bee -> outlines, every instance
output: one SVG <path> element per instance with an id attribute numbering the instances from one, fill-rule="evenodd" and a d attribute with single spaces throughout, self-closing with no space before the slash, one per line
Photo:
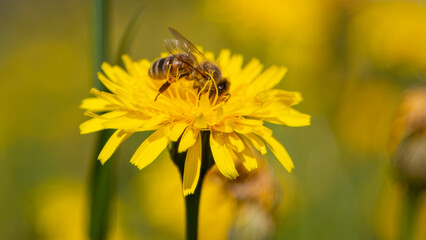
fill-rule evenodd
<path id="1" fill-rule="evenodd" d="M 216 96 L 225 100 L 225 101 L 231 96 L 228 92 L 230 87 L 230 83 L 227 79 L 223 77 L 220 68 L 214 63 L 206 59 L 206 57 L 187 39 L 174 29 L 169 27 L 169 31 L 174 35 L 174 39 L 164 39 L 164 45 L 165 47 L 171 55 L 157 60 L 152 64 L 149 70 L 149 75 L 152 79 L 161 80 L 167 80 L 159 89 L 155 101 L 157 100 L 158 96 L 168 89 L 172 84 L 181 79 L 193 81 L 193 88 L 197 90 L 198 94 L 202 90 L 206 92 L 210 90 L 209 97 Z M 205 87 L 210 83 L 212 85 Z M 213 83 L 212 78 L 213 78 L 215 86 Z"/>

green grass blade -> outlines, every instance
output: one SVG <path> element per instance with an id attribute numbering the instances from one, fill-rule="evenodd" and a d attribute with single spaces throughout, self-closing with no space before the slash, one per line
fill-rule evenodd
<path id="1" fill-rule="evenodd" d="M 126 28 L 126 29 L 120 42 L 115 61 L 116 65 L 121 63 L 121 56 L 126 53 L 128 53 L 135 38 L 141 26 L 142 22 L 142 14 L 145 8 L 143 5 L 133 16 Z"/>

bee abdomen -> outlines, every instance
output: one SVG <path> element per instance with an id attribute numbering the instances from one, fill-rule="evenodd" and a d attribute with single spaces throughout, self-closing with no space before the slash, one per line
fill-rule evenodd
<path id="1" fill-rule="evenodd" d="M 164 58 L 159 59 L 152 64 L 149 70 L 149 76 L 154 79 L 164 79 L 167 77 L 167 73 L 169 66 L 169 64 L 173 62 L 173 56 L 169 56 Z"/>

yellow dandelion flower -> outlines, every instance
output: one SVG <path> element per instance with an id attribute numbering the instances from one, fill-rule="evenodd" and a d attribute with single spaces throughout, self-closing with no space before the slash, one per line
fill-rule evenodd
<path id="1" fill-rule="evenodd" d="M 165 82 L 152 79 L 148 74 L 151 62 L 147 60 L 134 61 L 125 55 L 123 59 L 126 70 L 105 63 L 101 66 L 104 73 L 99 73 L 98 77 L 110 92 L 103 92 L 92 88 L 90 92 L 96 97 L 83 100 L 81 107 L 87 110 L 85 114 L 93 118 L 79 125 L 82 134 L 90 133 L 106 129 L 116 129 L 98 156 L 101 163 L 105 163 L 119 146 L 135 132 L 146 131 L 154 131 L 137 149 L 130 161 L 140 169 L 153 162 L 170 143 L 177 142 L 179 152 L 187 152 L 183 177 L 183 192 L 185 196 L 195 191 L 200 175 L 203 145 L 209 144 L 217 168 L 226 178 L 235 179 L 238 175 L 234 161 L 240 161 L 248 171 L 257 168 L 256 155 L 266 153 L 267 145 L 287 171 L 291 172 L 294 166 L 286 150 L 273 135 L 272 130 L 263 125 L 265 121 L 286 126 L 305 126 L 310 124 L 310 116 L 290 108 L 302 100 L 300 93 L 274 89 L 288 70 L 283 67 L 273 66 L 262 72 L 263 65 L 255 58 L 243 66 L 243 56 L 236 54 L 231 54 L 229 50 L 222 50 L 216 60 L 210 52 L 204 53 L 208 60 L 219 63 L 223 75 L 231 83 L 228 97 L 224 99 L 194 88 L 193 81 L 181 80 L 174 83 L 156 99 L 160 86 Z M 202 133 L 209 133 L 209 138 L 202 138 Z M 204 84 L 209 86 L 218 87 L 213 84 Z"/>

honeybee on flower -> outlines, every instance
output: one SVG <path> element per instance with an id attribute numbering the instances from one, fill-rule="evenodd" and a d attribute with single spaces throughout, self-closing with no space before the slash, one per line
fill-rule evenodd
<path id="1" fill-rule="evenodd" d="M 154 79 L 167 80 L 160 88 L 155 99 L 169 87 L 173 83 L 181 79 L 193 81 L 193 86 L 198 92 L 202 90 L 210 92 L 210 97 L 215 97 L 215 99 L 224 97 L 229 97 L 229 92 L 230 82 L 225 78 L 223 78 L 221 71 L 215 63 L 208 61 L 204 55 L 188 40 L 174 29 L 170 28 L 168 29 L 176 39 L 166 39 L 163 44 L 172 55 L 156 60 L 151 66 L 149 70 L 149 76 Z"/>
<path id="2" fill-rule="evenodd" d="M 310 117 L 291 108 L 302 100 L 300 93 L 274 89 L 288 70 L 284 67 L 272 66 L 262 72 L 263 66 L 257 59 L 253 59 L 243 66 L 243 57 L 238 54 L 233 54 L 228 50 L 222 50 L 216 59 L 209 51 L 203 53 L 207 62 L 216 65 L 220 61 L 220 77 L 230 83 L 226 92 L 231 97 L 219 98 L 219 80 L 211 69 L 199 68 L 201 76 L 196 82 L 183 80 L 175 81 L 167 87 L 167 91 L 161 91 L 163 83 L 150 74 L 150 69 L 153 63 L 145 59 L 134 62 L 128 55 L 123 56 L 125 69 L 105 63 L 101 66 L 104 73 L 97 74 L 100 80 L 111 92 L 105 92 L 94 89 L 90 91 L 95 97 L 83 100 L 81 107 L 87 110 L 85 114 L 93 118 L 81 124 L 80 129 L 82 134 L 90 133 L 106 129 L 116 129 L 97 158 L 104 164 L 122 143 L 137 131 L 154 131 L 138 148 L 129 162 L 141 169 L 153 162 L 170 143 L 175 142 L 179 153 L 187 152 L 184 165 L 183 184 L 183 192 L 185 196 L 194 192 L 199 180 L 203 146 L 207 144 L 210 148 L 216 165 L 221 174 L 230 179 L 234 179 L 239 176 L 234 161 L 240 161 L 249 172 L 257 167 L 257 155 L 266 153 L 268 147 L 287 171 L 291 172 L 294 166 L 286 150 L 273 135 L 272 130 L 264 126 L 264 121 L 291 127 L 306 126 L 310 124 Z M 180 79 L 178 71 L 174 72 L 174 79 Z"/>

